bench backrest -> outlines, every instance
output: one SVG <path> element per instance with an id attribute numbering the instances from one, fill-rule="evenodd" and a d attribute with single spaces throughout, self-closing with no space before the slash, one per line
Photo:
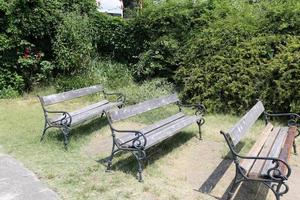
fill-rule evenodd
<path id="1" fill-rule="evenodd" d="M 229 130 L 229 133 L 231 137 L 232 141 L 234 145 L 238 144 L 239 142 L 247 132 L 253 125 L 259 117 L 264 111 L 265 109 L 262 102 L 260 101 L 258 101 L 240 120 L 238 123 L 236 123 L 234 127 Z"/>
<path id="2" fill-rule="evenodd" d="M 57 103 L 67 101 L 76 98 L 92 94 L 94 93 L 103 91 L 103 89 L 102 85 L 96 85 L 92 86 L 79 89 L 69 91 L 56 94 L 49 95 L 47 96 L 39 97 L 43 105 L 47 106 L 48 105 L 56 104 Z"/>
<path id="3" fill-rule="evenodd" d="M 166 105 L 180 101 L 179 100 L 176 93 L 171 95 L 162 97 L 150 100 L 145 101 L 140 103 L 117 110 L 108 112 L 108 116 L 111 122 L 115 122 L 121 120 L 149 111 Z"/>

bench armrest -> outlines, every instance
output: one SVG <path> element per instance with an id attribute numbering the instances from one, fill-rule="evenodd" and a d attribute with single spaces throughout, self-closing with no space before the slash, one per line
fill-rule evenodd
<path id="1" fill-rule="evenodd" d="M 244 156 L 240 155 L 235 152 L 234 152 L 236 156 L 242 159 L 262 160 L 268 160 L 272 161 L 273 164 L 275 164 L 275 166 L 269 169 L 267 173 L 269 177 L 276 180 L 277 178 L 287 180 L 288 178 L 291 174 L 291 169 L 289 165 L 284 160 L 274 157 L 254 157 Z M 286 174 L 282 174 L 282 173 L 279 169 L 280 163 L 285 166 L 287 170 Z M 274 173 L 276 174 L 274 178 L 273 172 Z"/>
<path id="2" fill-rule="evenodd" d="M 69 126 L 72 122 L 72 118 L 70 114 L 68 112 L 64 111 L 50 111 L 45 109 L 44 112 L 45 110 L 45 115 L 46 119 L 50 125 L 52 123 L 54 122 L 52 121 L 53 122 L 48 121 L 48 116 L 47 118 L 48 113 L 55 114 L 62 114 L 62 118 L 56 121 L 54 121 L 55 122 L 61 122 L 59 123 L 67 125 Z"/>
<path id="3" fill-rule="evenodd" d="M 118 130 L 113 128 L 111 129 L 115 132 L 122 133 L 130 133 L 135 134 L 135 137 L 132 139 L 123 143 L 124 144 L 132 141 L 133 146 L 137 149 L 141 149 L 142 150 L 146 147 L 147 143 L 147 139 L 143 133 L 139 131 L 133 130 Z"/>
<path id="4" fill-rule="evenodd" d="M 106 92 L 103 90 L 103 93 L 106 99 L 107 96 L 116 96 L 117 97 L 117 101 L 120 102 L 122 102 L 124 104 L 126 100 L 126 96 L 122 93 L 118 93 L 116 92 L 112 93 Z"/>
<path id="5" fill-rule="evenodd" d="M 201 115 L 206 113 L 206 109 L 204 105 L 200 103 L 194 104 L 184 104 L 180 102 L 177 103 L 177 104 L 179 107 L 180 111 L 183 109 L 180 107 L 185 107 L 194 109 L 196 110 L 195 114 L 197 115 Z"/>
<path id="6" fill-rule="evenodd" d="M 297 123 L 298 120 L 300 120 L 300 115 L 296 113 L 271 113 L 265 112 L 265 115 L 268 120 L 268 117 L 288 117 L 291 119 L 288 121 L 288 125 L 291 126 L 295 126 L 300 127 L 300 123 Z"/>

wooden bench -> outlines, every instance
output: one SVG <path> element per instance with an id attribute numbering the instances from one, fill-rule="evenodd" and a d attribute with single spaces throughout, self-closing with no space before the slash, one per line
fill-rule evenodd
<path id="1" fill-rule="evenodd" d="M 138 164 L 138 179 L 140 182 L 143 180 L 142 175 L 142 160 L 146 159 L 146 154 L 145 150 L 150 148 L 171 137 L 180 132 L 180 130 L 192 124 L 193 123 L 197 123 L 199 128 L 199 134 L 201 139 L 201 127 L 204 123 L 203 115 L 205 110 L 204 106 L 202 104 L 192 105 L 182 105 L 179 100 L 176 94 L 171 94 L 173 95 L 158 98 L 142 102 L 138 104 L 126 107 L 118 110 L 106 112 L 106 113 L 110 126 L 112 132 L 113 144 L 112 152 L 108 162 L 107 170 L 109 171 L 111 167 L 113 157 L 117 152 L 122 151 L 129 151 L 133 153 L 137 160 Z M 178 113 L 157 122 L 142 129 L 138 130 L 119 130 L 114 127 L 114 122 L 126 119 L 140 114 L 145 112 L 165 106 L 170 104 L 177 104 L 179 109 Z M 195 114 L 193 115 L 188 115 L 182 112 L 182 106 L 188 106 L 196 109 Z"/>
<path id="2" fill-rule="evenodd" d="M 42 106 L 44 112 L 45 122 L 44 129 L 41 138 L 41 142 L 45 135 L 47 129 L 53 127 L 61 129 L 64 137 L 64 145 L 67 149 L 68 137 L 71 127 L 81 124 L 87 121 L 103 115 L 105 110 L 107 110 L 113 107 L 121 107 L 124 103 L 126 97 L 119 93 L 106 93 L 101 85 L 92 86 L 83 88 L 46 96 L 38 96 Z M 117 99 L 115 102 L 110 102 L 105 99 L 98 102 L 73 111 L 72 112 L 62 111 L 48 110 L 47 107 L 48 106 L 71 100 L 77 98 L 97 93 L 102 92 L 105 98 L 108 96 L 115 95 Z"/>
<path id="3" fill-rule="evenodd" d="M 234 181 L 229 192 L 228 199 L 231 199 L 238 185 L 243 181 L 259 181 L 272 190 L 275 195 L 277 200 L 279 200 L 282 195 L 288 192 L 288 187 L 286 183 L 291 173 L 291 169 L 288 163 L 292 146 L 294 147 L 294 152 L 296 153 L 295 139 L 299 134 L 297 119 L 300 119 L 299 115 L 292 113 L 272 114 L 266 112 L 262 102 L 258 101 L 255 106 L 252 107 L 250 111 L 246 113 L 238 123 L 226 133 L 222 131 L 221 132 L 225 138 L 231 152 L 236 168 L 236 173 Z M 239 155 L 236 145 L 239 143 L 248 131 L 262 114 L 264 114 L 266 125 L 257 139 L 256 142 L 246 156 Z M 290 117 L 287 127 L 274 127 L 270 121 L 270 117 Z"/>

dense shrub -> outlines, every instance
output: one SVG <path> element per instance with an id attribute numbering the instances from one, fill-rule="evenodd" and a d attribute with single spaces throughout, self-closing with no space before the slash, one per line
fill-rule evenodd
<path id="1" fill-rule="evenodd" d="M 82 72 L 84 72 L 88 66 L 91 60 L 91 55 L 93 51 L 92 40 L 93 32 L 92 34 L 91 28 L 88 17 L 84 15 L 81 15 L 77 12 L 71 12 L 64 16 L 61 23 L 58 27 L 56 36 L 54 42 L 54 53 L 56 57 L 56 62 L 59 69 L 61 69 L 64 74 L 72 74 Z"/>
<path id="2" fill-rule="evenodd" d="M 285 34 L 288 32 L 294 32 L 295 23 L 289 30 L 281 32 L 282 26 L 278 26 L 277 29 L 270 32 L 270 29 L 266 30 L 266 26 L 272 26 L 268 20 L 270 13 L 278 9 L 277 6 L 284 7 L 282 15 L 285 16 L 285 12 L 295 11 L 293 6 L 287 9 L 289 2 L 285 8 L 285 3 L 278 3 L 274 5 L 267 4 L 269 9 L 273 6 L 275 10 L 260 10 L 267 5 L 263 4 L 248 5 L 235 3 L 227 0 L 227 4 L 223 2 L 222 8 L 214 10 L 213 16 L 217 19 L 210 24 L 207 28 L 195 31 L 194 36 L 187 44 L 185 48 L 187 51 L 183 64 L 177 72 L 177 79 L 182 85 L 184 98 L 194 101 L 204 101 L 210 110 L 217 111 L 229 112 L 248 108 L 255 103 L 256 99 L 261 99 L 266 102 L 267 108 L 276 111 L 299 111 L 299 92 L 293 85 L 299 83 L 298 73 L 300 69 L 300 65 L 297 63 L 299 50 L 298 48 L 299 36 L 295 34 Z M 222 18 L 218 17 L 224 8 L 228 11 Z M 300 6 L 298 11 L 300 14 Z"/>
<path id="3" fill-rule="evenodd" d="M 56 83 L 56 88 L 61 91 L 103 82 L 109 88 L 122 88 L 143 99 L 143 94 L 134 94 L 134 89 L 124 87 L 128 82 L 139 81 L 141 89 L 149 87 L 151 91 L 170 81 L 174 82 L 179 89 L 183 99 L 187 101 L 203 101 L 211 111 L 234 112 L 247 109 L 259 98 L 266 102 L 267 108 L 276 111 L 300 111 L 300 93 L 296 86 L 299 85 L 300 2 L 296 0 L 251 1 L 237 0 L 208 0 L 202 1 L 180 0 L 157 1 L 147 0 L 142 10 L 136 9 L 126 13 L 132 18 L 126 19 L 110 16 L 96 12 L 94 0 L 54 0 L 50 1 L 38 0 L 16 0 L 7 2 L 0 2 L 0 92 L 0 96 L 14 96 L 16 91 L 21 92 L 49 79 L 46 77 L 60 77 Z M 109 57 L 124 64 L 102 61 L 103 57 Z"/>
<path id="4" fill-rule="evenodd" d="M 95 2 L 92 0 L 77 1 L 71 0 L 62 0 L 64 1 L 54 0 L 49 1 L 43 0 L 15 0 L 11 1 L 0 1 L 0 64 L 1 68 L 0 83 L 0 91 L 8 90 L 21 93 L 25 91 L 30 91 L 34 85 L 36 85 L 45 80 L 49 81 L 53 75 L 61 72 L 54 67 L 53 41 L 62 19 L 66 12 L 78 11 L 83 15 L 88 13 L 95 8 Z M 4 97 L 7 92 L 2 92 L 1 97 Z"/>

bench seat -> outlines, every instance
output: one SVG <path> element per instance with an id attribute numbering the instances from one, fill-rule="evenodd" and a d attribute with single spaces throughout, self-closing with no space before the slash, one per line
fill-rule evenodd
<path id="1" fill-rule="evenodd" d="M 181 112 L 148 126 L 138 131 L 144 134 L 147 140 L 146 144 L 145 149 L 147 149 L 174 135 L 180 131 L 182 129 L 194 123 L 195 123 L 201 119 L 201 116 L 188 116 Z M 136 137 L 134 133 L 126 133 L 128 134 L 122 136 L 117 139 L 118 144 L 123 147 L 128 148 L 134 148 L 133 143 L 133 142 Z M 142 138 L 141 140 L 142 144 L 144 141 Z"/>
<path id="2" fill-rule="evenodd" d="M 79 124 L 83 122 L 94 118 L 99 116 L 105 111 L 111 108 L 122 105 L 122 102 L 110 102 L 106 100 L 102 100 L 102 101 L 87 106 L 74 111 L 70 112 L 69 113 L 72 118 L 72 121 L 71 126 L 74 126 Z M 61 120 L 64 116 L 61 114 L 60 114 L 49 119 L 51 124 L 52 122 L 53 124 L 57 123 L 60 123 Z M 66 117 L 67 121 L 69 118 L 70 117 Z"/>
<path id="3" fill-rule="evenodd" d="M 267 113 L 262 102 L 258 101 L 227 133 L 223 131 L 220 132 L 224 137 L 232 155 L 232 158 L 236 167 L 236 174 L 228 193 L 228 199 L 232 198 L 239 184 L 244 181 L 248 181 L 261 182 L 273 192 L 277 200 L 289 191 L 289 188 L 287 182 L 292 172 L 291 168 L 288 162 L 291 154 L 291 149 L 294 148 L 294 153 L 297 153 L 295 140 L 300 134 L 298 121 L 300 117 L 297 113 Z M 240 155 L 237 146 L 243 138 L 249 131 L 263 113 L 266 125 L 258 137 L 255 143 L 250 150 L 247 155 Z M 271 117 L 277 117 L 290 118 L 287 122 L 287 126 L 274 127 L 270 120 Z"/>
<path id="4" fill-rule="evenodd" d="M 45 120 L 44 129 L 42 133 L 41 140 L 42 141 L 46 133 L 49 128 L 59 128 L 63 134 L 64 140 L 64 144 L 66 150 L 67 148 L 68 140 L 68 136 L 70 132 L 73 127 L 92 119 L 102 116 L 104 112 L 114 107 L 123 107 L 125 100 L 125 96 L 120 93 L 111 93 L 105 92 L 104 88 L 100 85 L 93 85 L 95 86 L 86 87 L 78 89 L 50 95 L 44 96 L 38 96 L 44 113 Z M 49 106 L 72 100 L 78 98 L 90 95 L 96 95 L 100 97 L 103 95 L 104 99 L 78 109 L 71 112 L 67 112 L 66 110 L 51 110 L 55 107 L 50 108 Z M 106 97 L 111 97 L 108 99 L 115 99 L 115 101 L 108 101 Z"/>
<path id="5" fill-rule="evenodd" d="M 297 131 L 296 127 L 274 127 L 270 122 L 265 128 L 259 138 L 253 146 L 250 151 L 247 155 L 247 157 L 264 157 L 283 158 L 282 161 L 288 162 L 290 155 L 290 151 L 293 145 L 293 142 L 296 136 Z M 240 164 L 243 168 L 250 178 L 270 178 L 267 171 L 275 166 L 270 160 L 260 160 L 246 159 L 242 159 Z M 282 174 L 286 174 L 286 169 L 282 166 L 280 169 Z"/>
<path id="6" fill-rule="evenodd" d="M 183 105 L 178 98 L 177 94 L 170 95 L 148 100 L 117 110 L 112 110 L 105 112 L 111 129 L 113 141 L 112 153 L 108 160 L 107 171 L 110 171 L 113 157 L 117 152 L 124 151 L 129 151 L 136 157 L 138 165 L 138 181 L 143 181 L 142 174 L 142 161 L 147 158 L 146 151 L 147 149 L 156 145 L 181 132 L 182 129 L 194 123 L 198 125 L 199 137 L 201 140 L 201 127 L 205 122 L 203 116 L 206 108 L 200 103 L 192 105 Z M 128 128 L 125 130 L 115 128 L 115 122 L 121 121 L 137 115 L 169 105 L 175 105 L 178 110 L 176 114 L 168 115 L 170 116 L 138 130 Z M 183 107 L 189 107 L 194 110 L 194 114 L 190 115 L 184 113 Z"/>

